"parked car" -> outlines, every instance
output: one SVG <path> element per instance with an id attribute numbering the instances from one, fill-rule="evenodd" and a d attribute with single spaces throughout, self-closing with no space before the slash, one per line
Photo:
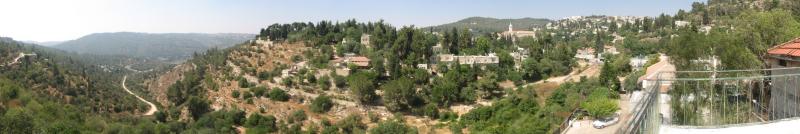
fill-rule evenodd
<path id="1" fill-rule="evenodd" d="M 619 115 L 620 114 L 616 113 L 615 114 L 609 117 L 608 117 L 597 119 L 596 120 L 592 122 L 593 127 L 599 129 L 605 128 L 605 127 L 613 125 L 619 122 Z"/>

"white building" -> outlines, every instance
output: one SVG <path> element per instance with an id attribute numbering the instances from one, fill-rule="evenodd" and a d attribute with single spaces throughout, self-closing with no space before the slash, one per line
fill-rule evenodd
<path id="1" fill-rule="evenodd" d="M 536 35 L 536 31 L 534 30 L 539 30 L 537 29 L 532 29 L 533 31 L 515 31 L 513 28 L 513 24 L 509 23 L 508 29 L 509 30 L 501 33 L 500 32 L 500 36 L 513 37 L 518 37 L 516 38 L 527 37 L 535 37 Z M 511 39 L 514 40 L 513 38 Z"/>
<path id="2" fill-rule="evenodd" d="M 442 54 L 438 55 L 438 58 L 439 62 L 459 62 L 459 64 L 466 64 L 470 65 L 477 64 L 495 64 L 499 63 L 499 59 L 493 52 L 485 56 L 481 55 L 472 55 L 460 56 L 456 56 L 452 54 Z"/>
<path id="3" fill-rule="evenodd" d="M 256 44 L 261 45 L 268 46 L 266 47 L 270 48 L 274 45 L 273 40 L 272 42 L 269 38 L 263 39 L 265 38 L 258 37 L 255 41 Z"/>
<path id="4" fill-rule="evenodd" d="M 360 43 L 365 45 L 368 49 L 370 46 L 370 35 L 368 34 L 362 34 L 360 41 Z"/>
<path id="5" fill-rule="evenodd" d="M 685 27 L 689 25 L 691 23 L 687 21 L 675 21 L 674 24 L 676 27 Z"/>

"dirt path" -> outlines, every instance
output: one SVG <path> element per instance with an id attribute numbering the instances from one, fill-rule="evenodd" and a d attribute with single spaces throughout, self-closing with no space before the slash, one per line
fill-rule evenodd
<path id="1" fill-rule="evenodd" d="M 553 77 L 548 78 L 548 79 L 536 81 L 536 82 L 526 84 L 521 87 L 533 86 L 531 85 L 533 85 L 545 83 L 551 83 L 561 84 L 565 82 L 573 81 L 577 81 L 579 80 L 581 76 L 591 77 L 599 75 L 599 71 L 601 67 L 599 64 L 594 64 L 590 65 L 587 65 L 587 68 L 582 70 L 577 69 L 573 69 L 573 71 L 568 74 L 563 76 Z"/>
<path id="2" fill-rule="evenodd" d="M 152 103 L 146 100 L 135 94 L 128 89 L 125 84 L 127 79 L 127 75 L 123 78 L 122 82 L 122 86 L 125 91 L 132 95 L 133 95 L 140 100 L 146 103 L 150 106 L 150 109 L 143 115 L 153 115 L 157 110 L 158 112 L 157 106 Z"/>
<path id="3" fill-rule="evenodd" d="M 139 73 L 145 72 L 149 72 L 153 70 L 153 69 L 146 70 L 144 71 L 136 70 L 132 68 L 131 69 L 131 65 L 127 65 L 123 68 L 126 68 L 128 70 Z"/>
<path id="4" fill-rule="evenodd" d="M 35 53 L 29 54 L 25 54 L 20 52 L 18 56 L 18 57 L 15 58 L 12 62 L 5 65 L 0 65 L 1 66 L 8 66 L 13 65 L 19 63 L 19 59 L 20 59 L 26 56 L 33 56 L 37 55 Z"/>

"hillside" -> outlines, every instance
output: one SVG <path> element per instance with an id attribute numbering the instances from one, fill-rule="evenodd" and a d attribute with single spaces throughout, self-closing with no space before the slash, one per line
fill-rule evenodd
<path id="1" fill-rule="evenodd" d="M 126 73 L 108 66 L 85 62 L 91 59 L 75 59 L 82 56 L 37 45 L 22 43 L 9 38 L 0 38 L 0 130 L 4 133 L 73 133 L 88 132 L 99 133 L 104 132 L 115 133 L 114 128 L 127 127 L 131 127 L 129 119 L 147 110 L 147 104 L 137 102 L 136 98 L 124 92 L 120 85 L 120 73 Z M 114 127 L 105 124 L 106 122 L 115 124 Z"/>
<path id="2" fill-rule="evenodd" d="M 113 69 L 112 65 L 104 65 L 94 64 L 85 59 L 78 60 L 74 59 L 82 56 L 71 54 L 58 50 L 32 44 L 27 44 L 14 41 L 10 39 L 0 41 L 0 52 L 4 52 L 0 57 L 0 78 L 7 78 L 11 81 L 24 85 L 23 87 L 31 90 L 36 97 L 47 98 L 59 102 L 70 104 L 78 105 L 86 108 L 87 112 L 109 113 L 130 112 L 135 112 L 136 109 L 145 108 L 145 104 L 131 103 L 136 99 L 124 93 L 123 93 L 118 80 L 122 80 L 119 74 L 125 72 Z"/>
<path id="3" fill-rule="evenodd" d="M 436 31 L 449 30 L 453 28 L 464 29 L 471 29 L 477 33 L 486 33 L 507 31 L 509 24 L 513 24 L 514 30 L 531 30 L 532 28 L 543 27 L 548 23 L 553 21 L 548 19 L 532 18 L 508 19 L 500 19 L 484 17 L 471 17 L 469 18 L 463 19 L 456 22 L 429 27 Z"/>
<path id="4" fill-rule="evenodd" d="M 88 35 L 75 40 L 67 41 L 52 47 L 59 49 L 84 54 L 109 55 L 121 55 L 145 58 L 153 58 L 170 61 L 173 60 L 183 60 L 190 57 L 195 52 L 201 52 L 211 48 L 225 48 L 237 43 L 241 43 L 255 37 L 251 34 L 211 34 L 189 33 L 173 33 L 157 34 L 145 33 L 120 32 L 116 33 L 97 33 Z"/>
<path id="5" fill-rule="evenodd" d="M 541 133 L 554 129 L 550 124 L 558 124 L 563 117 L 548 111 L 545 116 L 553 117 L 539 120 L 537 98 L 531 96 L 533 88 L 521 88 L 512 91 L 513 86 L 541 80 L 543 76 L 563 75 L 571 71 L 573 50 L 568 44 L 577 42 L 559 43 L 547 51 L 532 51 L 524 70 L 514 69 L 514 61 L 508 53 L 517 49 L 507 40 L 488 37 L 481 35 L 473 42 L 470 34 L 457 34 L 453 37 L 447 36 L 442 42 L 453 49 L 453 53 L 471 54 L 486 53 L 500 53 L 502 63 L 471 66 L 447 62 L 436 65 L 436 69 L 418 68 L 419 64 L 436 62 L 428 58 L 443 53 L 432 51 L 433 46 L 438 43 L 436 34 L 411 27 L 396 28 L 386 23 L 361 23 L 351 20 L 342 23 L 322 22 L 311 24 L 301 23 L 275 24 L 263 29 L 259 37 L 270 37 L 274 42 L 251 42 L 220 50 L 213 49 L 177 66 L 160 77 L 148 81 L 150 93 L 165 109 L 168 121 L 178 121 L 202 118 L 198 116 L 190 117 L 207 111 L 190 111 L 193 101 L 208 102 L 201 107 L 218 111 L 234 109 L 242 111 L 252 116 L 264 116 L 271 120 L 280 122 L 278 126 L 291 126 L 287 128 L 237 125 L 245 131 L 291 133 L 298 131 L 346 133 L 433 133 L 484 132 L 493 131 L 483 127 L 476 128 L 470 127 L 488 123 L 488 118 L 478 118 L 482 111 L 474 112 L 469 110 L 496 108 L 487 106 L 498 102 L 511 115 L 526 117 L 511 122 L 529 122 L 535 118 L 538 125 L 529 128 Z M 529 38 L 520 42 L 524 48 L 539 49 L 548 44 Z M 351 33 L 366 33 L 370 35 L 369 43 L 345 41 L 345 38 L 360 38 L 361 34 Z M 518 128 L 529 127 L 510 124 L 501 124 L 500 133 L 515 133 L 506 128 L 514 127 Z M 499 87 L 499 81 L 509 81 L 512 87 Z M 569 111 L 558 108 L 558 112 Z M 247 120 L 265 117 L 251 117 Z M 548 67 L 540 70 L 538 66 Z M 460 120 L 461 116 L 469 117 Z"/>

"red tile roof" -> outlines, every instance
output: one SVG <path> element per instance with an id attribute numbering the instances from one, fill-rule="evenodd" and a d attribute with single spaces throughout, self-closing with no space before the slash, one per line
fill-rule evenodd
<path id="1" fill-rule="evenodd" d="M 357 56 L 355 57 L 349 57 L 347 60 L 348 62 L 357 65 L 355 66 L 367 67 L 369 65 L 370 59 L 366 57 L 361 56 Z"/>
<path id="2" fill-rule="evenodd" d="M 768 54 L 775 55 L 780 55 L 796 57 L 800 57 L 800 38 L 798 38 L 793 40 L 774 47 L 768 50 Z"/>
<path id="3" fill-rule="evenodd" d="M 352 62 L 369 62 L 370 60 L 369 58 L 361 56 L 357 56 L 359 57 L 351 57 L 350 60 Z"/>

